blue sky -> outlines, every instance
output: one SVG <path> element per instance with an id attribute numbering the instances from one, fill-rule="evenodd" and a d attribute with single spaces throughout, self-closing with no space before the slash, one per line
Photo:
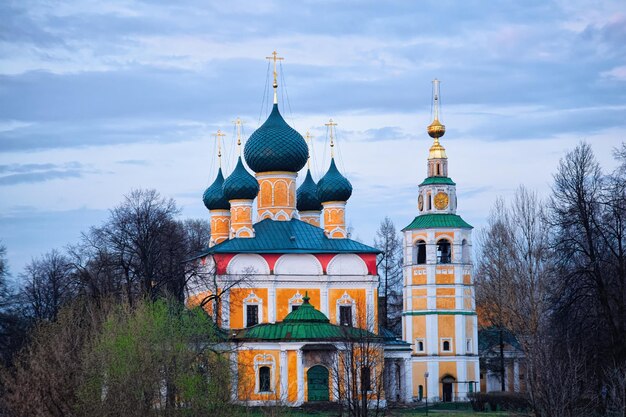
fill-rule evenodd
<path id="1" fill-rule="evenodd" d="M 348 218 L 358 238 L 370 244 L 379 221 L 388 214 L 399 228 L 409 223 L 416 213 L 416 186 L 425 177 L 427 151 L 431 141 L 424 131 L 430 119 L 431 79 L 442 79 L 442 114 L 448 131 L 442 141 L 449 156 L 450 174 L 458 186 L 460 214 L 480 228 L 496 196 L 508 196 L 522 183 L 546 196 L 558 159 L 583 139 L 589 142 L 606 170 L 614 166 L 610 151 L 626 139 L 626 3 L 622 1 L 543 0 L 507 1 L 260 1 L 50 1 L 4 0 L 0 5 L 0 237 L 6 243 L 12 272 L 16 275 L 33 256 L 77 240 L 82 230 L 99 223 L 132 187 L 154 188 L 177 201 L 186 217 L 208 217 L 199 197 L 216 173 L 213 134 L 218 128 L 226 132 L 227 170 L 234 165 L 233 120 L 239 116 L 245 121 L 244 132 L 249 135 L 262 122 L 268 110 L 265 99 L 268 63 L 264 58 L 274 50 L 286 58 L 282 66 L 281 107 L 286 119 L 303 134 L 309 128 L 315 139 L 314 175 L 317 180 L 329 163 L 324 124 L 331 116 L 338 124 L 339 162 L 356 189 L 348 205 Z"/>

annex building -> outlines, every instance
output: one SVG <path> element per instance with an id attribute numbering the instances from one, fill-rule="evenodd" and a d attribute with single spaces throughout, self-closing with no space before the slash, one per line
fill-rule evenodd
<path id="1" fill-rule="evenodd" d="M 343 401 L 364 397 L 383 406 L 387 401 L 399 402 L 453 400 L 479 389 L 478 341 L 470 251 L 472 227 L 456 214 L 457 201 L 455 184 L 448 175 L 448 159 L 440 140 L 446 129 L 438 120 L 438 82 L 434 83 L 434 120 L 427 130 L 433 141 L 426 164 L 426 177 L 416 189 L 417 215 L 404 229 L 404 304 L 401 338 L 378 326 L 378 296 L 377 249 L 349 239 L 346 224 L 346 207 L 354 190 L 346 177 L 339 171 L 334 159 L 332 122 L 330 126 L 331 159 L 326 174 L 316 181 L 306 167 L 310 149 L 302 135 L 287 124 L 278 110 L 276 56 L 274 52 L 274 105 L 266 121 L 248 138 L 233 171 L 225 178 L 221 166 L 213 183 L 205 191 L 202 199 L 210 214 L 211 233 L 209 246 L 199 257 L 206 279 L 199 279 L 188 301 L 191 305 L 210 298 L 207 307 L 227 336 L 233 369 L 232 395 L 236 400 L 256 404 L 280 403 L 294 406 L 313 401 Z M 299 175 L 305 177 L 298 189 L 295 184 Z"/>

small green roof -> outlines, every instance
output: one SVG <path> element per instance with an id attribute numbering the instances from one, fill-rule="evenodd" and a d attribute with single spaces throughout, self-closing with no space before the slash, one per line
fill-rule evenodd
<path id="1" fill-rule="evenodd" d="M 434 176 L 432 177 L 428 177 L 419 185 L 421 186 L 426 185 L 439 184 L 452 185 L 456 185 L 456 183 L 452 181 L 452 179 L 448 177 L 440 177 Z"/>
<path id="2" fill-rule="evenodd" d="M 460 216 L 453 214 L 442 213 L 440 214 L 428 214 L 418 215 L 409 225 L 402 229 L 403 231 L 416 229 L 439 228 L 473 228 L 472 226 L 463 220 Z"/>
<path id="3" fill-rule="evenodd" d="M 334 325 L 330 323 L 328 318 L 321 312 L 313 307 L 309 302 L 309 296 L 304 296 L 302 305 L 295 311 L 288 314 L 282 322 L 260 324 L 241 330 L 234 336 L 234 340 L 259 341 L 277 340 L 286 341 L 334 341 L 356 339 L 361 340 L 365 339 L 370 340 L 381 339 L 377 335 L 366 330 L 354 327 Z"/>
<path id="4" fill-rule="evenodd" d="M 255 237 L 251 238 L 233 238 L 209 248 L 196 257 L 201 257 L 214 253 L 373 253 L 378 254 L 379 250 L 356 241 L 349 239 L 330 239 L 325 236 L 323 229 L 309 224 L 300 220 L 294 219 L 287 221 L 277 221 L 266 219 L 254 224 Z"/>

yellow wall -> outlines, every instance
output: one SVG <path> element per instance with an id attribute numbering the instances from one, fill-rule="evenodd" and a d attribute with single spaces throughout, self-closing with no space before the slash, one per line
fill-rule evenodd
<path id="1" fill-rule="evenodd" d="M 424 338 L 425 340 L 426 334 L 426 316 L 422 315 L 418 316 L 409 316 L 410 319 L 412 319 L 413 331 L 413 338 L 409 343 L 415 343 L 415 339 L 420 338 Z"/>
<path id="2" fill-rule="evenodd" d="M 297 387 L 297 355 L 296 351 L 287 351 L 288 371 L 288 401 L 295 402 L 297 399 L 298 392 Z"/>
<path id="3" fill-rule="evenodd" d="M 427 310 L 427 289 L 413 289 L 412 292 L 413 299 L 412 302 L 412 306 L 413 310 Z"/>
<path id="4" fill-rule="evenodd" d="M 279 350 L 242 350 L 238 352 L 238 395 L 240 400 L 275 400 L 280 398 L 280 373 Z M 260 354 L 270 354 L 274 359 L 274 363 L 272 371 L 272 380 L 271 380 L 273 392 L 269 393 L 255 393 L 255 386 L 257 377 L 254 366 L 254 357 Z"/>
<path id="5" fill-rule="evenodd" d="M 436 291 L 437 298 L 436 303 L 436 307 L 439 309 L 455 309 L 455 288 L 437 288 Z"/>
<path id="6" fill-rule="evenodd" d="M 415 265 L 412 269 L 412 284 L 415 285 L 425 285 L 427 282 L 426 267 L 420 267 L 422 266 L 416 267 Z"/>
<path id="7" fill-rule="evenodd" d="M 439 384 L 439 397 L 443 399 L 443 385 L 440 383 L 442 378 L 447 375 L 449 375 L 455 378 L 455 380 L 458 380 L 456 370 L 456 362 L 439 362 L 439 376 L 438 380 Z M 453 392 L 453 396 L 457 397 L 458 391 L 457 384 L 452 384 Z"/>
<path id="8" fill-rule="evenodd" d="M 442 356 L 455 355 L 455 316 L 451 315 L 438 315 L 438 326 L 439 338 L 451 338 L 451 352 L 441 352 L 441 342 L 439 339 L 438 342 L 439 354 Z"/>
<path id="9" fill-rule="evenodd" d="M 289 300 L 298 292 L 304 297 L 305 293 L 307 292 L 310 299 L 310 303 L 317 309 L 320 310 L 320 289 L 315 289 L 292 288 L 288 289 L 276 289 L 276 321 L 282 321 L 286 315 L 290 312 Z"/>
<path id="10" fill-rule="evenodd" d="M 245 327 L 245 323 L 243 321 L 243 311 L 244 307 L 243 300 L 247 298 L 251 292 L 263 300 L 262 304 L 263 316 L 261 322 L 268 322 L 268 291 L 264 288 L 234 288 L 230 290 L 230 327 L 236 329 Z"/>
<path id="11" fill-rule="evenodd" d="M 417 397 L 419 393 L 419 385 L 424 385 L 424 396 L 428 396 L 427 387 L 425 381 L 424 375 L 427 370 L 427 364 L 422 362 L 412 363 L 413 392 L 413 396 Z"/>
<path id="12" fill-rule="evenodd" d="M 337 309 L 337 300 L 342 297 L 344 293 L 347 293 L 351 298 L 355 300 L 356 306 L 356 315 L 357 325 L 360 327 L 366 327 L 366 289 L 331 289 L 329 292 L 329 318 L 331 323 L 335 324 L 338 322 Z M 374 318 L 375 322 L 376 318 Z"/>

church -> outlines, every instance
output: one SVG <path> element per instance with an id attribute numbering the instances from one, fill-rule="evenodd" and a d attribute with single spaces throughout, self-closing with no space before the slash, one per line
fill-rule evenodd
<path id="1" fill-rule="evenodd" d="M 434 82 L 434 120 L 426 130 L 433 140 L 426 163 L 428 176 L 416 187 L 417 215 L 403 230 L 403 294 L 402 337 L 378 326 L 378 285 L 377 260 L 380 250 L 350 239 L 346 224 L 346 208 L 354 189 L 334 161 L 333 122 L 329 123 L 331 158 L 326 172 L 316 183 L 307 164 L 310 154 L 306 139 L 285 121 L 278 108 L 277 55 L 274 51 L 273 109 L 263 124 L 251 134 L 243 147 L 238 133 L 239 156 L 234 170 L 225 178 L 221 166 L 213 182 L 203 194 L 203 201 L 209 212 L 211 228 L 208 248 L 196 258 L 201 265 L 200 278 L 193 283 L 188 305 L 211 299 L 206 306 L 224 332 L 232 369 L 232 396 L 235 401 L 258 405 L 277 404 L 299 406 L 306 402 L 364 400 L 373 405 L 385 406 L 388 402 L 439 401 L 464 400 L 470 392 L 479 390 L 478 342 L 471 259 L 471 226 L 456 214 L 457 201 L 454 181 L 448 176 L 448 158 L 440 140 L 446 129 L 439 121 L 439 82 Z M 296 182 L 299 175 L 305 176 L 298 188 Z"/>

